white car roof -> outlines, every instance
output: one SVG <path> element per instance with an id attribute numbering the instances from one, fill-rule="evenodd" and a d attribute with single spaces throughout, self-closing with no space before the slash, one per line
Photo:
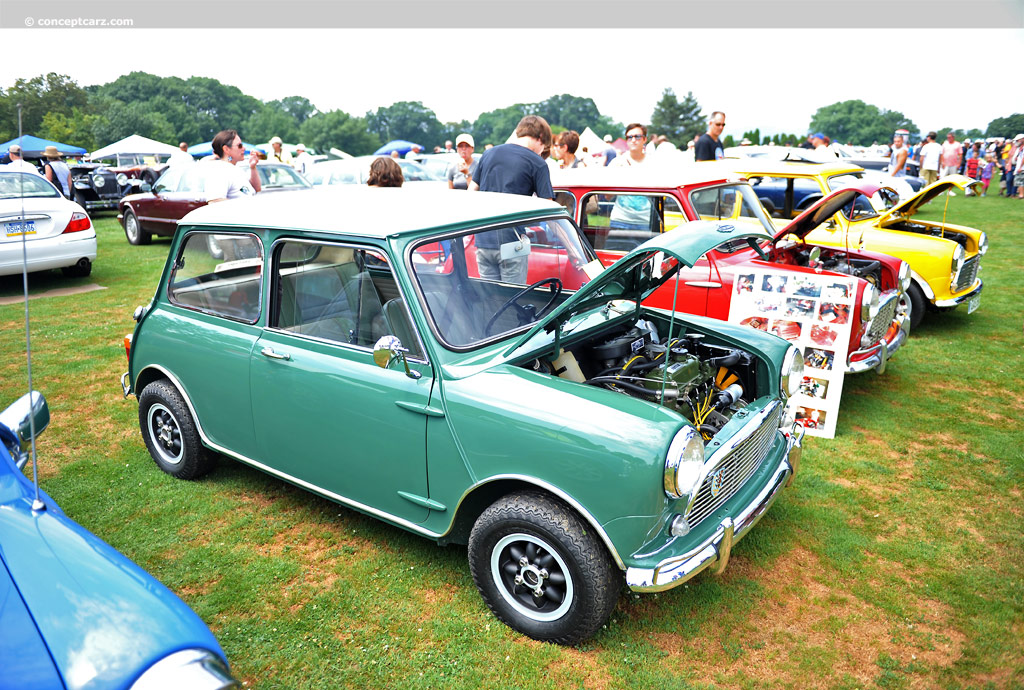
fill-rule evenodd
<path id="1" fill-rule="evenodd" d="M 497 221 L 511 214 L 545 215 L 564 210 L 562 206 L 551 201 L 521 195 L 453 190 L 435 187 L 375 188 L 362 185 L 332 185 L 301 192 L 284 192 L 212 203 L 191 212 L 180 221 L 180 225 L 208 225 L 242 227 L 295 229 L 379 238 L 396 234 L 449 226 L 460 223 Z"/>
<path id="2" fill-rule="evenodd" d="M 636 167 L 595 167 L 551 170 L 551 182 L 554 187 L 586 186 L 591 187 L 625 187 L 630 188 L 641 187 L 660 188 L 684 186 L 711 182 L 738 181 L 743 179 L 742 175 L 712 162 L 677 162 L 671 165 L 661 165 L 653 163 Z"/>

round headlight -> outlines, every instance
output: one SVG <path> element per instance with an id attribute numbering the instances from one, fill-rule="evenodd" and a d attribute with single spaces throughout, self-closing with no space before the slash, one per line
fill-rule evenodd
<path id="1" fill-rule="evenodd" d="M 119 186 L 125 186 L 128 182 L 128 176 L 124 173 L 118 173 L 116 176 L 116 181 Z"/>
<path id="2" fill-rule="evenodd" d="M 978 252 L 980 255 L 984 255 L 988 249 L 988 243 L 987 234 L 983 231 L 979 239 Z"/>
<path id="3" fill-rule="evenodd" d="M 879 306 L 879 292 L 874 285 L 867 284 L 862 295 L 861 302 L 861 311 L 860 316 L 862 321 L 866 322 L 872 319 L 877 315 Z"/>
<path id="4" fill-rule="evenodd" d="M 93 186 L 98 187 L 103 187 L 105 182 L 104 177 L 100 174 L 94 174 L 92 177 Z"/>
<path id="5" fill-rule="evenodd" d="M 911 283 L 911 272 L 909 264 L 906 262 L 902 262 L 899 270 L 898 281 L 902 292 L 906 292 L 909 288 Z"/>
<path id="6" fill-rule="evenodd" d="M 665 463 L 664 484 L 664 490 L 670 498 L 676 499 L 691 495 L 698 487 L 704 462 L 704 444 L 700 434 L 694 427 L 686 426 L 678 432 L 670 445 Z"/>
<path id="7" fill-rule="evenodd" d="M 231 675 L 224 661 L 217 655 L 210 651 L 199 649 L 186 649 L 170 654 L 157 661 L 151 666 L 130 686 L 130 690 L 161 690 L 165 688 L 202 688 L 206 690 L 225 690 L 239 687 L 238 683 Z"/>
<path id="8" fill-rule="evenodd" d="M 954 280 L 957 278 L 962 268 L 965 258 L 965 252 L 962 246 L 958 244 L 954 250 L 952 259 L 951 270 Z"/>
<path id="9" fill-rule="evenodd" d="M 781 371 L 781 379 L 780 392 L 783 398 L 788 398 L 795 394 L 798 390 L 803 377 L 804 365 L 803 353 L 800 348 L 791 345 L 786 354 Z"/>

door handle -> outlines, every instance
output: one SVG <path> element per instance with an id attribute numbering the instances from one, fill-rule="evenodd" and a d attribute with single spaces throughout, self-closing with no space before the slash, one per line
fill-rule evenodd
<path id="1" fill-rule="evenodd" d="M 261 354 L 269 358 L 281 360 L 290 360 L 291 358 L 289 354 L 284 354 L 276 353 L 272 348 L 266 347 L 261 350 Z"/>
<path id="2" fill-rule="evenodd" d="M 721 288 L 723 285 L 720 283 L 712 281 L 684 281 L 684 284 L 688 286 L 702 288 Z"/>

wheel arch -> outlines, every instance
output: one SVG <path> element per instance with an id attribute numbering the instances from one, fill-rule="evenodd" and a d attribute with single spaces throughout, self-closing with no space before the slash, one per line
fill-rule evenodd
<path id="1" fill-rule="evenodd" d="M 618 568 L 625 571 L 625 565 L 608 535 L 594 516 L 587 511 L 579 502 L 557 487 L 543 480 L 533 477 L 521 475 L 498 475 L 479 481 L 464 494 L 456 508 L 451 527 L 438 541 L 443 544 L 448 543 L 465 544 L 476 521 L 485 509 L 504 496 L 526 492 L 543 493 L 566 506 L 597 534 Z"/>

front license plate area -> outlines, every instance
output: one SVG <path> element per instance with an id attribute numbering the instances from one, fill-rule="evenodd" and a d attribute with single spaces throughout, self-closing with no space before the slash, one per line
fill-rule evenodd
<path id="1" fill-rule="evenodd" d="M 968 314 L 973 313 L 979 307 L 980 303 L 980 294 L 968 300 Z"/>

